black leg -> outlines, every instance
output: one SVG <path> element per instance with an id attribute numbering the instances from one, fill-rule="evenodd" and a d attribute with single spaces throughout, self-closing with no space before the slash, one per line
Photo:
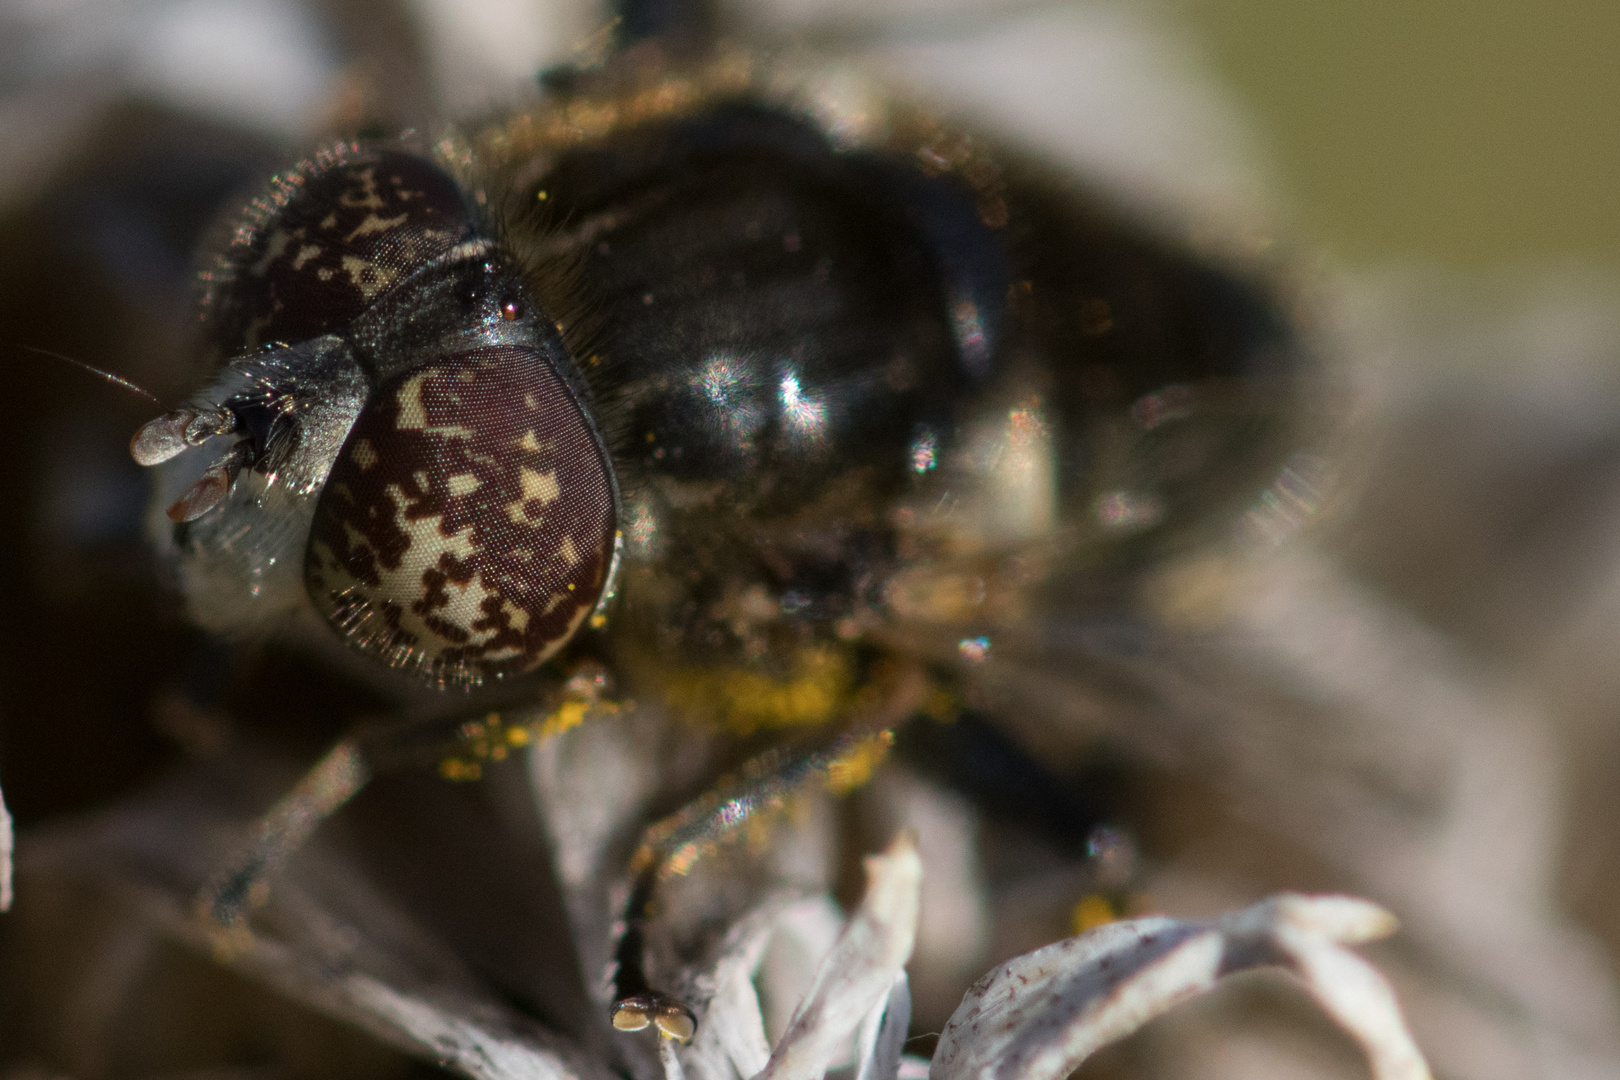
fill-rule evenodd
<path id="1" fill-rule="evenodd" d="M 245 931 L 244 917 L 267 901 L 270 882 L 278 868 L 307 842 L 316 829 L 362 790 L 374 774 L 402 767 L 432 765 L 448 780 L 476 780 L 487 762 L 502 761 L 517 749 L 579 723 L 592 708 L 615 709 L 615 705 L 564 697 L 560 703 L 536 704 L 517 709 L 456 715 L 412 724 L 382 726 L 359 731 L 335 745 L 294 787 L 253 825 L 249 842 L 199 893 L 194 904 L 198 915 L 214 925 L 220 947 L 229 948 L 234 936 Z"/>
<path id="2" fill-rule="evenodd" d="M 635 878 L 626 911 L 625 930 L 616 950 L 615 1000 L 610 1013 L 614 1027 L 622 1031 L 638 1031 L 654 1025 L 663 1036 L 687 1042 L 696 1030 L 696 1014 L 678 998 L 651 987 L 645 969 L 647 934 L 659 884 L 672 875 L 685 875 L 692 865 L 738 835 L 741 827 L 763 811 L 781 809 L 795 794 L 823 784 L 839 794 L 863 784 L 893 743 L 893 730 L 917 712 L 925 700 L 928 681 L 919 668 L 907 666 L 839 731 L 812 744 L 774 748 L 746 764 L 735 777 L 725 779 L 701 797 L 647 829 L 630 865 Z"/>

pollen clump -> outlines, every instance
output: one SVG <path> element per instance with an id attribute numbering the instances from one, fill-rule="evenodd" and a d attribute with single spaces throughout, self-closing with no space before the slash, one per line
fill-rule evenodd
<path id="1" fill-rule="evenodd" d="M 1099 894 L 1093 893 L 1084 896 L 1077 902 L 1071 914 L 1072 929 L 1076 937 L 1098 927 L 1116 921 L 1121 915 L 1107 898 Z"/>
<path id="2" fill-rule="evenodd" d="M 841 796 L 867 784 L 887 756 L 895 740 L 892 731 L 884 730 L 860 741 L 844 756 L 830 763 L 828 767 L 827 786 L 830 792 L 836 796 Z"/>
<path id="3" fill-rule="evenodd" d="M 676 709 L 697 723 L 714 723 L 744 737 L 762 729 L 814 726 L 832 721 L 848 706 L 853 688 L 848 661 L 841 651 L 824 648 L 806 649 L 796 657 L 792 676 L 785 679 L 729 667 L 680 669 L 668 675 L 664 696 Z"/>

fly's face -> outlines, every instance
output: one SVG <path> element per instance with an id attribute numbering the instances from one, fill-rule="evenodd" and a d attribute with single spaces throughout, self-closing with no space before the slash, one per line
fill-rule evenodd
<path id="1" fill-rule="evenodd" d="M 608 586 L 615 546 L 617 507 L 613 472 L 556 329 L 537 309 L 509 255 L 493 240 L 456 182 L 426 155 L 346 145 L 285 176 L 247 214 L 206 276 L 205 323 L 212 347 L 229 359 L 215 385 L 192 405 L 150 423 L 134 438 L 134 452 L 143 465 L 167 462 L 170 530 L 195 608 L 205 622 L 230 630 L 308 607 L 359 651 L 442 685 L 469 685 L 536 667 L 563 646 L 596 607 Z"/>

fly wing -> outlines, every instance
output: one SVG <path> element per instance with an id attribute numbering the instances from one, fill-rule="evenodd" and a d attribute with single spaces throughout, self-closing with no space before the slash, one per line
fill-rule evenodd
<path id="1" fill-rule="evenodd" d="M 1137 599 L 1090 611 L 1053 610 L 1028 601 L 1018 620 L 950 623 L 891 620 L 873 633 L 885 646 L 952 672 L 962 705 L 988 716 L 1026 751 L 1061 775 L 1074 773 L 1103 747 L 1166 779 L 1192 778 L 1270 820 L 1292 823 L 1283 830 L 1312 848 L 1331 848 L 1347 813 L 1407 822 L 1414 830 L 1444 813 L 1439 794 L 1447 786 L 1453 740 L 1424 714 L 1422 671 L 1413 671 L 1405 696 L 1386 684 L 1388 666 L 1352 653 L 1393 616 L 1304 555 L 1259 556 L 1191 560 L 1137 581 Z"/>
<path id="2" fill-rule="evenodd" d="M 1017 622 L 945 625 L 893 624 L 878 632 L 888 646 L 956 669 L 963 699 L 989 715 L 1034 755 L 1060 771 L 1105 746 L 1145 765 L 1148 782 L 1183 797 L 1202 788 L 1209 823 L 1196 865 L 1180 860 L 1149 873 L 1146 890 L 1180 900 L 1233 888 L 1263 890 L 1282 880 L 1317 880 L 1375 896 L 1399 914 L 1415 947 L 1397 973 L 1414 1008 L 1414 1027 L 1440 1022 L 1439 1011 L 1480 1032 L 1562 1025 L 1578 1000 L 1613 1000 L 1585 940 L 1551 908 L 1559 777 L 1548 709 L 1412 615 L 1344 573 L 1311 542 L 1298 540 L 1273 551 L 1184 559 L 1139 582 L 1138 601 L 1107 617 L 1034 605 Z M 1535 973 L 1563 972 L 1550 982 Z"/>

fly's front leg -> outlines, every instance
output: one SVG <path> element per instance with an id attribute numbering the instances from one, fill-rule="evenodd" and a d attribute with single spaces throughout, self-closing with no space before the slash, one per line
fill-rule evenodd
<path id="1" fill-rule="evenodd" d="M 633 885 L 624 920 L 625 928 L 616 950 L 615 997 L 610 1016 L 614 1028 L 628 1033 L 654 1027 L 663 1038 L 687 1043 L 696 1032 L 697 1018 L 693 1009 L 674 995 L 653 988 L 646 973 L 647 939 L 660 884 L 672 876 L 684 876 L 696 863 L 742 833 L 742 828 L 764 812 L 782 809 L 793 796 L 821 785 L 839 795 L 865 783 L 893 743 L 893 730 L 923 708 L 930 684 L 922 669 L 908 663 L 872 688 L 839 731 L 810 745 L 778 747 L 749 762 L 735 776 L 724 779 L 703 796 L 647 829 L 632 860 Z"/>
<path id="2" fill-rule="evenodd" d="M 355 739 L 345 739 L 330 750 L 304 777 L 255 824 L 247 849 L 205 885 L 195 901 L 197 913 L 225 937 L 216 936 L 216 943 L 228 947 L 234 934 L 245 931 L 244 915 L 267 902 L 269 881 L 278 867 L 307 841 L 317 827 L 362 790 L 373 773 Z"/>
<path id="3" fill-rule="evenodd" d="M 552 704 L 404 724 L 382 725 L 360 730 L 335 745 L 302 779 L 251 827 L 249 841 L 199 892 L 194 902 L 195 914 L 208 924 L 216 944 L 227 951 L 243 943 L 248 915 L 268 902 L 270 884 L 277 870 L 309 840 L 314 831 L 360 792 L 375 774 L 403 767 L 431 765 L 447 780 L 477 780 L 486 763 L 502 761 L 519 749 L 578 725 L 590 714 L 618 712 L 620 705 L 597 699 L 601 678 L 575 675 Z"/>

